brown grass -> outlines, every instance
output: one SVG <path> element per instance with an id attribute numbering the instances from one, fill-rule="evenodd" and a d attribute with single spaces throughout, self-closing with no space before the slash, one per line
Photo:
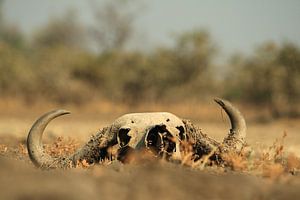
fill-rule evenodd
<path id="1" fill-rule="evenodd" d="M 241 173 L 251 174 L 262 177 L 277 180 L 281 177 L 288 176 L 292 174 L 296 174 L 300 169 L 300 158 L 293 153 L 286 152 L 284 146 L 284 141 L 288 134 L 284 134 L 281 138 L 275 140 L 272 145 L 264 149 L 254 150 L 248 147 L 244 149 L 241 153 L 228 153 L 222 156 L 227 163 L 225 167 L 221 166 L 218 166 L 210 162 L 209 158 L 213 153 L 204 157 L 196 162 L 192 161 L 191 145 L 187 144 L 180 164 L 195 170 L 203 171 L 208 170 L 213 170 L 217 173 L 225 173 L 229 170 Z M 55 157 L 64 156 L 72 154 L 79 148 L 80 144 L 76 139 L 59 137 L 51 143 L 45 145 L 46 152 Z M 27 150 L 24 144 L 20 143 L 16 146 L 12 146 L 10 147 L 5 144 L 0 144 L 0 155 L 4 155 L 6 154 L 11 157 L 21 158 L 21 160 L 27 160 L 26 157 L 28 157 Z M 128 159 L 126 163 L 134 164 L 139 164 L 151 162 L 159 162 L 153 155 L 148 152 L 140 152 L 142 153 L 132 155 Z M 88 164 L 85 160 L 77 163 L 77 168 L 89 168 L 93 166 Z M 103 165 L 109 166 L 113 162 L 109 161 L 104 161 Z M 165 163 L 162 159 L 160 163 Z"/>
<path id="2" fill-rule="evenodd" d="M 54 157 L 64 156 L 73 154 L 79 147 L 79 142 L 74 139 L 70 138 L 57 137 L 55 141 L 51 144 L 47 144 L 45 148 L 47 153 Z"/>
<path id="3" fill-rule="evenodd" d="M 71 194 L 77 195 L 72 199 L 84 199 L 88 197 L 98 197 L 100 190 L 102 195 L 107 196 L 111 199 L 117 193 L 119 199 L 148 199 L 146 194 L 150 196 L 156 194 L 158 199 L 178 199 L 183 193 L 187 199 L 200 198 L 196 199 L 242 199 L 246 193 L 248 199 L 272 199 L 274 193 L 281 194 L 286 200 L 289 196 L 300 197 L 298 190 L 300 184 L 299 174 L 300 168 L 300 138 L 299 134 L 300 126 L 299 120 L 284 120 L 264 122 L 264 123 L 248 120 L 248 112 L 246 108 L 245 114 L 248 125 L 248 131 L 247 140 L 249 144 L 240 154 L 228 154 L 223 156 L 229 164 L 225 167 L 217 166 L 210 162 L 207 156 L 194 163 L 191 159 L 192 154 L 190 144 L 186 144 L 181 164 L 176 164 L 154 159 L 152 155 L 142 153 L 131 158 L 131 164 L 124 165 L 114 161 L 106 161 L 100 165 L 90 165 L 84 161 L 78 163 L 76 169 L 68 171 L 40 172 L 34 169 L 28 155 L 25 143 L 28 131 L 36 118 L 43 113 L 58 107 L 49 104 L 29 106 L 24 105 L 15 107 L 9 104 L 0 104 L 0 145 L 0 172 L 14 181 L 19 190 L 9 190 L 3 183 L 0 187 L 4 188 L 0 194 L 1 199 L 7 199 L 5 195 L 17 194 L 21 195 L 26 194 L 31 198 L 36 189 L 27 188 L 30 186 L 43 186 L 45 194 L 44 199 L 54 194 L 59 194 L 61 190 L 74 192 L 65 196 L 57 195 L 63 199 Z M 192 103 L 187 106 L 183 104 L 179 106 L 173 105 L 147 105 L 131 108 L 120 105 L 114 106 L 108 102 L 103 102 L 99 104 L 91 103 L 91 107 L 77 107 L 68 105 L 63 107 L 74 112 L 72 115 L 54 120 L 47 128 L 44 135 L 44 141 L 47 152 L 56 157 L 72 154 L 94 133 L 100 128 L 112 122 L 116 117 L 127 112 L 150 111 L 170 111 L 182 117 L 191 118 L 207 134 L 213 138 L 221 141 L 228 131 L 229 127 L 226 115 L 212 102 L 201 106 Z M 133 189 L 142 195 L 135 198 L 131 196 L 125 197 L 121 195 L 125 193 L 130 194 Z M 159 188 L 165 188 L 169 191 L 181 191 L 173 195 L 169 192 L 165 192 Z M 6 163 L 3 158 L 13 159 L 12 163 Z M 25 175 L 28 181 L 22 185 Z M 235 191 L 238 184 L 240 191 Z M 134 189 L 132 184 L 138 184 Z M 151 188 L 156 192 L 150 192 Z M 234 195 L 239 192 L 239 196 Z"/>
<path id="4" fill-rule="evenodd" d="M 225 156 L 229 164 L 226 168 L 217 166 L 209 162 L 208 156 L 196 162 L 191 161 L 191 153 L 188 145 L 181 164 L 173 164 L 165 161 L 154 159 L 148 154 L 141 154 L 136 156 L 131 164 L 123 165 L 115 161 L 106 161 L 100 165 L 89 165 L 85 160 L 78 162 L 76 168 L 69 171 L 40 172 L 34 169 L 32 164 L 28 158 L 26 146 L 19 139 L 15 137 L 16 144 L 12 143 L 13 138 L 8 142 L 0 145 L 0 167 L 3 177 L 9 176 L 8 180 L 13 180 L 18 190 L 8 188 L 2 184 L 0 188 L 4 188 L 0 193 L 0 197 L 4 199 L 15 199 L 6 196 L 15 196 L 27 198 L 83 199 L 88 197 L 95 198 L 100 196 L 104 199 L 145 199 L 155 194 L 157 199 L 179 199 L 184 198 L 191 199 L 195 198 L 200 199 L 273 199 L 278 197 L 279 192 L 283 199 L 296 198 L 300 195 L 298 191 L 300 184 L 298 173 L 300 166 L 300 160 L 298 155 L 286 151 L 284 140 L 288 137 L 284 135 L 265 148 L 255 149 L 247 148 L 240 154 L 229 154 Z M 51 142 L 46 142 L 46 151 L 55 156 L 61 156 L 73 153 L 81 145 L 75 138 L 65 137 L 58 137 Z M 18 161 L 10 164 L 3 161 L 4 157 Z M 131 196 L 133 191 L 139 196 Z M 172 190 L 177 191 L 173 195 Z M 23 182 L 25 176 L 26 182 Z"/>

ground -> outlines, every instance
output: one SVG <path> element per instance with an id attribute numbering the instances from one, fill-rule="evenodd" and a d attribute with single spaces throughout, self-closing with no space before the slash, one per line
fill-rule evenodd
<path id="1" fill-rule="evenodd" d="M 118 162 L 108 162 L 102 165 L 88 166 L 84 163 L 80 164 L 77 168 L 66 171 L 62 170 L 42 171 L 34 167 L 28 157 L 26 146 L 26 139 L 28 131 L 36 118 L 49 108 L 29 110 L 15 110 L 11 112 L 2 110 L 0 118 L 0 174 L 1 184 L 0 199 L 93 199 L 97 198 L 106 199 L 228 199 L 300 199 L 300 176 L 298 171 L 300 167 L 299 161 L 300 153 L 300 120 L 295 119 L 291 120 L 287 119 L 271 121 L 248 120 L 248 131 L 247 140 L 251 153 L 244 157 L 229 156 L 228 160 L 232 162 L 232 166 L 227 168 L 205 167 L 201 164 L 187 165 L 168 163 L 163 161 L 124 165 Z M 58 155 L 72 152 L 86 141 L 94 133 L 100 128 L 108 124 L 125 110 L 103 113 L 88 111 L 80 114 L 79 109 L 75 109 L 74 114 L 57 119 L 50 124 L 45 133 L 44 142 L 49 153 Z M 197 116 L 190 116 L 188 112 L 177 111 L 186 118 L 191 118 L 205 133 L 220 141 L 228 131 L 229 126 L 225 114 L 220 115 L 219 110 L 214 110 L 211 116 L 216 115 L 205 120 L 205 114 Z"/>

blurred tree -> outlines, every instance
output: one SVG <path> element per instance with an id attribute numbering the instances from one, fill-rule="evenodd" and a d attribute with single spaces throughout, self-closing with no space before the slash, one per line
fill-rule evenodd
<path id="1" fill-rule="evenodd" d="M 114 101 L 121 101 L 125 103 L 131 104 L 135 104 L 139 103 L 149 97 L 148 93 L 149 89 L 147 88 L 149 81 L 148 76 L 150 76 L 151 72 L 147 71 L 148 67 L 147 62 L 147 57 L 142 54 L 138 52 L 129 52 L 121 51 L 117 52 L 103 53 L 87 65 L 77 68 L 75 72 L 74 76 L 83 80 L 98 91 L 99 89 L 105 97 Z"/>
<path id="2" fill-rule="evenodd" d="M 210 35 L 206 31 L 198 30 L 182 33 L 177 39 L 175 49 L 176 61 L 177 65 L 178 75 L 179 75 L 178 80 L 182 82 L 187 82 L 195 80 L 200 81 L 200 79 L 204 79 L 204 80 L 208 81 L 210 77 L 208 72 L 211 70 L 212 64 L 212 59 L 216 52 L 216 48 L 213 44 L 211 40 Z M 204 87 L 209 87 L 210 82 Z M 199 84 L 205 84 L 205 82 L 199 82 Z"/>
<path id="3" fill-rule="evenodd" d="M 60 103 L 81 103 L 92 97 L 93 95 L 91 91 L 82 79 L 74 75 L 76 70 L 83 67 L 92 62 L 94 57 L 88 49 L 86 42 L 86 30 L 79 20 L 77 14 L 74 10 L 69 10 L 66 14 L 52 19 L 44 26 L 39 29 L 33 36 L 30 57 L 34 70 L 36 85 L 36 95 L 38 95 L 42 98 Z"/>
<path id="4" fill-rule="evenodd" d="M 2 27 L 3 19 L 3 6 L 4 0 L 0 0 L 0 27 Z"/>
<path id="5" fill-rule="evenodd" d="M 300 98 L 300 92 L 299 88 L 300 84 L 299 61 L 300 57 L 299 50 L 296 46 L 289 44 L 278 45 L 272 42 L 270 42 L 262 45 L 256 50 L 254 55 L 246 57 L 240 56 L 232 57 L 230 65 L 231 69 L 228 74 L 229 74 L 225 82 L 226 87 L 225 96 L 229 98 L 238 98 L 250 103 L 254 103 L 256 105 L 262 105 L 268 107 L 272 116 L 276 118 L 283 116 L 287 116 L 291 117 L 300 114 L 297 109 Z"/>
<path id="6" fill-rule="evenodd" d="M 292 116 L 296 116 L 300 115 L 299 108 L 297 105 L 299 105 L 300 97 L 300 49 L 294 45 L 290 43 L 286 43 L 288 44 L 283 44 L 278 54 L 277 61 L 284 72 L 283 88 L 286 99 L 288 103 L 288 115 L 292 117 Z"/>
<path id="7" fill-rule="evenodd" d="M 3 13 L 3 6 L 4 0 L 0 0 L 0 42 L 9 44 L 11 47 L 15 48 L 20 49 L 24 48 L 25 42 L 23 33 L 19 30 L 17 26 L 10 24 L 8 24 L 5 20 Z"/>
<path id="8" fill-rule="evenodd" d="M 63 46 L 69 48 L 86 48 L 86 41 L 85 28 L 79 22 L 77 14 L 75 10 L 69 10 L 66 14 L 60 17 L 54 18 L 49 21 L 46 25 L 38 30 L 33 37 L 32 43 L 34 48 L 54 48 L 58 46 Z"/>
<path id="9" fill-rule="evenodd" d="M 156 94 L 159 94 L 160 98 L 163 96 L 173 99 L 174 94 L 176 94 L 176 99 L 198 98 L 199 97 L 203 98 L 214 91 L 214 85 L 212 59 L 215 54 L 216 50 L 208 33 L 201 30 L 196 30 L 190 31 L 178 35 L 175 39 L 175 46 L 170 48 L 163 48 L 157 49 L 150 59 L 152 67 L 151 71 L 153 71 L 153 84 L 156 85 Z"/>
<path id="10" fill-rule="evenodd" d="M 103 51 L 107 51 L 122 50 L 126 45 L 132 36 L 134 31 L 133 23 L 135 18 L 136 11 L 130 9 L 129 1 L 119 0 L 115 0 L 111 1 L 106 1 L 104 4 L 98 5 L 94 3 L 93 6 L 93 14 L 95 22 L 90 28 L 90 32 L 93 39 L 96 42 L 97 50 L 101 52 Z"/>
<path id="11" fill-rule="evenodd" d="M 24 99 L 30 98 L 31 92 L 34 91 L 35 80 L 33 68 L 31 66 L 30 60 L 23 54 L 21 53 L 19 49 L 16 49 L 6 43 L 0 44 L 0 96 L 6 96 L 19 97 L 25 97 L 21 99 Z"/>

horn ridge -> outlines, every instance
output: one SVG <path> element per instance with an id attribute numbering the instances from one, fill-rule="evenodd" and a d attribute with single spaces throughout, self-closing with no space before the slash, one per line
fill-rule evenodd
<path id="1" fill-rule="evenodd" d="M 226 136 L 223 143 L 229 144 L 231 145 L 235 144 L 236 148 L 240 148 L 244 143 L 244 141 L 246 137 L 246 123 L 244 118 L 240 111 L 228 101 L 220 98 L 216 98 L 213 100 L 223 108 L 223 109 L 227 114 L 230 120 L 231 126 L 231 128 L 227 137 Z"/>
<path id="2" fill-rule="evenodd" d="M 38 119 L 36 121 L 33 125 L 29 132 L 27 139 L 27 147 L 29 156 L 32 162 L 38 167 L 47 166 L 51 166 L 51 164 L 55 162 L 55 159 L 50 156 L 50 155 L 46 153 L 43 147 L 42 140 L 43 133 L 49 123 L 54 119 L 58 117 L 63 115 L 70 114 L 70 112 L 65 110 L 55 110 L 47 113 L 42 116 Z"/>

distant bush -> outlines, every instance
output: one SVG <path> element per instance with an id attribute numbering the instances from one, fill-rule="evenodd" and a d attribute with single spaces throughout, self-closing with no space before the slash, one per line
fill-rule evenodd
<path id="1" fill-rule="evenodd" d="M 113 102 L 120 102 L 132 105 L 145 102 L 181 102 L 185 100 L 202 100 L 212 96 L 223 96 L 230 99 L 269 108 L 271 114 L 275 117 L 287 116 L 291 117 L 300 115 L 300 50 L 298 46 L 288 43 L 279 44 L 271 43 L 266 43 L 257 48 L 252 55 L 232 55 L 230 62 L 222 64 L 225 68 L 222 72 L 218 71 L 214 62 L 217 49 L 208 32 L 201 30 L 187 31 L 174 37 L 173 46 L 154 48 L 150 52 L 131 50 L 126 46 L 131 38 L 134 31 L 134 20 L 135 13 L 126 12 L 127 1 L 122 3 L 110 2 L 104 7 L 93 6 L 94 25 L 84 26 L 79 22 L 75 12 L 71 11 L 64 15 L 52 19 L 28 38 L 15 26 L 7 23 L 1 15 L 1 0 L 0 1 L 0 97 L 12 97 L 31 103 L 38 101 L 49 101 L 63 104 L 67 103 L 84 104 L 94 99 L 104 98 Z M 120 6 L 125 9 L 120 12 Z"/>
<path id="2" fill-rule="evenodd" d="M 274 117 L 286 116 L 290 116 L 290 117 L 299 115 L 300 85 L 300 49 L 295 45 L 288 43 L 284 43 L 280 45 L 273 43 L 264 44 L 256 50 L 254 55 L 246 57 L 238 56 L 233 57 L 231 64 L 231 68 L 227 80 L 225 81 L 227 88 L 225 94 L 228 98 L 237 99 L 258 105 L 262 105 L 267 106 Z"/>
<path id="3" fill-rule="evenodd" d="M 212 47 L 207 33 L 201 32 L 193 32 L 192 34 L 180 36 L 175 48 L 171 48 L 157 49 L 154 53 L 146 54 L 141 52 L 119 51 L 106 52 L 93 59 L 90 63 L 84 66 L 77 66 L 73 72 L 74 77 L 83 81 L 93 88 L 102 90 L 103 94 L 110 99 L 131 104 L 147 101 L 154 101 L 166 99 L 179 100 L 186 97 L 194 97 L 203 96 L 203 93 L 208 93 L 212 91 L 213 87 L 213 77 L 211 73 L 211 65 Z M 194 92 L 200 89 L 199 94 Z M 181 41 L 183 36 L 186 41 Z"/>

